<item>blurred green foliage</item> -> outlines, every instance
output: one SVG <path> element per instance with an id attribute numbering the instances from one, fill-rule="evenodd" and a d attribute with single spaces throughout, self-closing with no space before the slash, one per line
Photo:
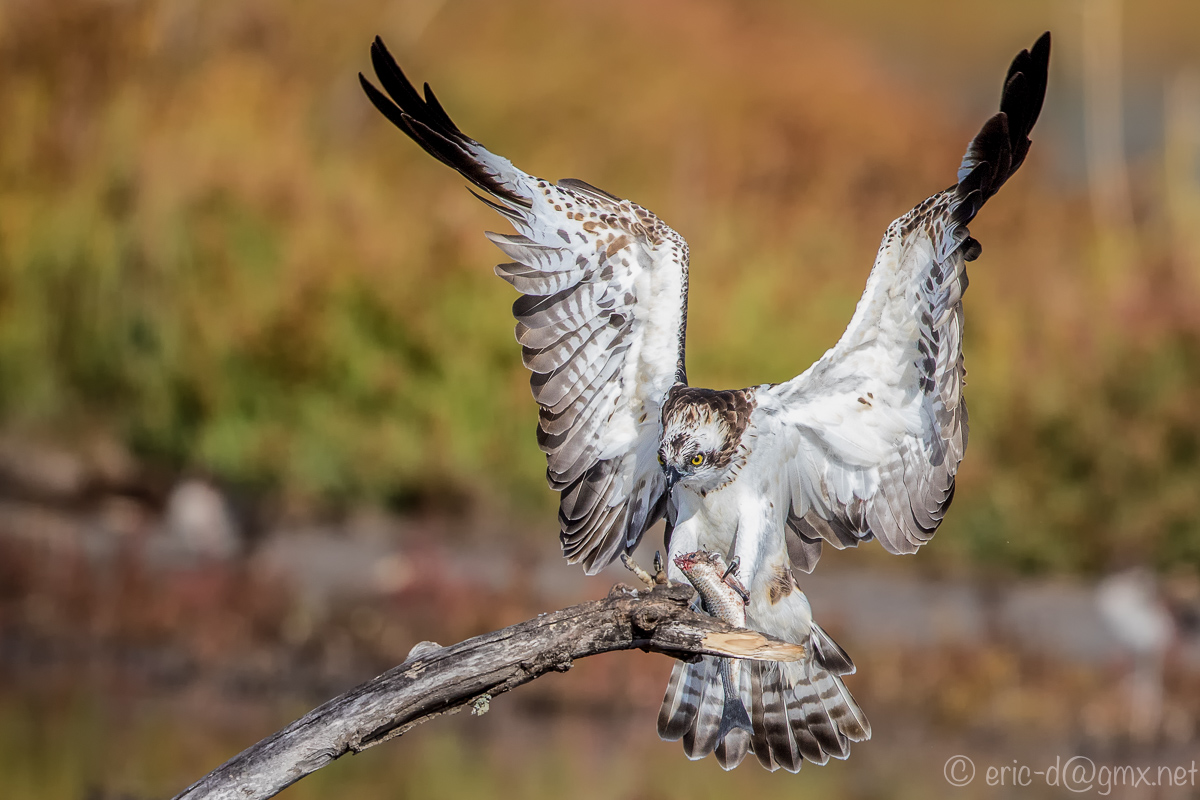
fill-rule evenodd
<path id="1" fill-rule="evenodd" d="M 415 497 L 464 497 L 550 515 L 554 504 L 532 433 L 536 415 L 507 316 L 512 294 L 487 268 L 498 258 L 479 232 L 505 226 L 368 106 L 356 82 L 372 35 L 382 33 L 417 80 L 429 79 L 465 130 L 538 175 L 581 177 L 651 207 L 689 239 L 693 253 L 689 364 L 693 382 L 731 387 L 790 378 L 835 342 L 857 299 L 881 232 L 892 218 L 952 180 L 962 145 L 981 119 L 948 119 L 943 102 L 897 77 L 861 40 L 786 3 L 610 3 L 368 2 L 345 8 L 310 1 L 8 0 L 0 15 L 0 427 L 68 442 L 98 433 L 116 438 L 147 462 L 209 471 L 231 481 L 326 502 L 410 504 Z M 1031 570 L 1092 571 L 1122 559 L 1149 559 L 1159 566 L 1200 563 L 1200 315 L 1192 217 L 1168 206 L 1160 167 L 1143 164 L 1144 201 L 1137 231 L 1096 234 L 1078 193 L 1049 184 L 1038 172 L 1054 153 L 1039 140 L 1029 164 L 972 226 L 984 247 L 966 303 L 972 436 L 956 502 L 928 562 L 994 564 Z M 1056 19 L 1012 24 L 974 28 L 1005 59 Z M 1006 62 L 987 63 L 994 95 Z M 1058 99 L 1064 70 L 1056 63 L 1049 103 Z"/>

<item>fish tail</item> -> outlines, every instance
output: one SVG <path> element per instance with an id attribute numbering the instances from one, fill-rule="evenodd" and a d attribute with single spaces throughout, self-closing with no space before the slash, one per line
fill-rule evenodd
<path id="1" fill-rule="evenodd" d="M 737 696 L 726 698 L 717 734 L 718 742 L 724 740 L 728 734 L 735 730 L 740 730 L 750 733 L 754 732 L 751 719 L 742 700 Z"/>
<path id="2" fill-rule="evenodd" d="M 718 742 L 722 742 L 730 732 L 736 729 L 744 730 L 749 733 L 753 733 L 753 726 L 745 705 L 740 696 L 740 687 L 735 685 L 731 659 L 723 658 L 718 660 L 719 666 L 719 675 L 721 680 L 724 696 L 724 703 L 721 720 L 718 730 L 717 737 Z"/>
<path id="3" fill-rule="evenodd" d="M 728 659 L 706 656 L 696 663 L 676 662 L 658 716 L 658 733 L 663 740 L 673 741 L 682 739 L 685 753 L 689 759 L 700 759 L 715 752 L 722 768 L 731 769 L 739 764 L 750 750 L 753 727 L 744 698 L 748 696 L 749 686 L 747 671 L 743 668 L 740 672 L 742 686 L 734 687 L 724 679 L 729 676 Z"/>

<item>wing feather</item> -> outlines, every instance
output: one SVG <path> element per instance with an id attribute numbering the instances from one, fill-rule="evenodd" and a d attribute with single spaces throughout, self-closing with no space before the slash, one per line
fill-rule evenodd
<path id="1" fill-rule="evenodd" d="M 516 234 L 486 234 L 511 262 L 496 266 L 496 273 L 522 294 L 512 305 L 524 363 L 531 371 L 531 390 L 540 406 L 538 442 L 547 456 L 549 484 L 561 492 L 560 539 L 567 560 L 582 562 L 589 574 L 600 570 L 622 550 L 635 547 L 645 529 L 663 515 L 665 482 L 655 456 L 661 431 L 661 407 L 670 386 L 684 379 L 684 335 L 686 318 L 687 246 L 681 237 L 646 210 L 581 181 L 566 178 L 556 184 L 530 176 L 460 132 L 426 84 L 423 95 L 414 89 L 378 37 L 370 50 L 382 92 L 360 75 L 366 95 L 387 118 L 436 158 L 457 170 L 483 193 L 476 196 L 515 225 Z"/>
<path id="2" fill-rule="evenodd" d="M 576 533 L 591 514 L 606 500 L 609 490 L 616 476 L 611 461 L 602 461 L 590 467 L 588 475 L 590 479 L 577 481 L 562 493 L 560 512 L 565 520 L 562 526 L 564 530 L 571 534 Z"/>
<path id="3" fill-rule="evenodd" d="M 1050 43 L 1047 33 L 1030 49 L 1016 56 L 1006 78 L 999 112 L 985 123 L 969 145 L 960 166 L 956 185 L 927 199 L 893 223 L 886 232 L 862 298 L 843 337 L 819 362 L 794 380 L 760 390 L 752 425 L 757 433 L 770 432 L 781 445 L 772 449 L 788 468 L 776 470 L 788 515 L 788 549 L 794 567 L 808 572 L 816 564 L 823 540 L 840 549 L 876 537 L 890 553 L 910 553 L 932 538 L 953 499 L 955 477 L 968 440 L 968 414 L 961 394 L 965 379 L 962 354 L 962 297 L 968 284 L 966 266 L 981 250 L 966 228 L 978 211 L 1024 161 L 1045 91 Z"/>
<path id="4" fill-rule="evenodd" d="M 552 272 L 539 270 L 517 263 L 503 263 L 495 266 L 495 273 L 523 294 L 540 295 L 550 295 L 577 284 L 585 275 L 584 270 L 580 269 Z"/>

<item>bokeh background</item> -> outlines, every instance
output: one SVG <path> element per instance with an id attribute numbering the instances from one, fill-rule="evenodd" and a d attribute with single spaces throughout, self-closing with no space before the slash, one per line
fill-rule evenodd
<path id="1" fill-rule="evenodd" d="M 505 225 L 371 108 L 357 82 L 379 33 L 415 80 L 429 80 L 461 128 L 535 175 L 581 178 L 653 209 L 692 245 L 688 373 L 698 385 L 734 387 L 791 378 L 832 345 L 850 316 L 886 224 L 953 179 L 965 143 L 995 107 L 1008 60 L 1048 28 L 1055 34 L 1049 93 L 1029 161 L 971 226 L 983 246 L 965 303 L 971 437 L 953 508 L 935 540 L 913 558 L 889 558 L 876 546 L 827 555 L 805 586 L 819 618 L 860 666 L 850 685 L 876 726 L 847 762 L 771 776 L 750 762 L 729 775 L 657 739 L 653 724 L 670 662 L 642 654 L 607 655 L 498 699 L 487 716 L 441 719 L 291 787 L 283 797 L 719 797 L 752 792 L 831 797 L 1015 796 L 985 783 L 985 768 L 1019 761 L 1035 770 L 1082 753 L 1102 765 L 1185 766 L 1200 753 L 1200 490 L 1200 6 L 1190 0 L 814 2 L 438 0 L 339 3 L 287 0 L 0 0 L 0 795 L 15 800 L 167 797 L 307 709 L 398 662 L 422 638 L 448 643 L 606 592 L 620 570 L 590 580 L 558 559 L 553 496 L 533 435 L 536 413 L 511 333 L 511 289 L 490 272 L 498 254 L 480 233 Z M 947 785 L 942 765 L 960 752 L 975 760 L 980 776 L 964 789 Z M 1197 787 L 1141 787 L 1124 796 L 1196 797 Z M 1020 796 L 1064 796 L 1036 782 Z"/>

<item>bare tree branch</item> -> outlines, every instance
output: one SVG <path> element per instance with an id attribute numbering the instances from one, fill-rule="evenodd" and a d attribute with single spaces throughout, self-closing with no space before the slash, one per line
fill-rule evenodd
<path id="1" fill-rule="evenodd" d="M 736 628 L 688 608 L 694 593 L 689 585 L 671 584 L 637 592 L 618 584 L 607 598 L 544 614 L 534 619 L 444 648 L 429 642 L 415 648 L 404 663 L 330 701 L 238 755 L 176 796 L 176 800 L 257 800 L 269 797 L 348 752 L 359 752 L 397 736 L 433 717 L 458 711 L 469 705 L 482 712 L 491 698 L 553 671 L 569 671 L 575 659 L 616 650 L 639 649 L 687 659 L 710 655 L 792 662 L 804 658 L 804 648 L 749 630 Z"/>

